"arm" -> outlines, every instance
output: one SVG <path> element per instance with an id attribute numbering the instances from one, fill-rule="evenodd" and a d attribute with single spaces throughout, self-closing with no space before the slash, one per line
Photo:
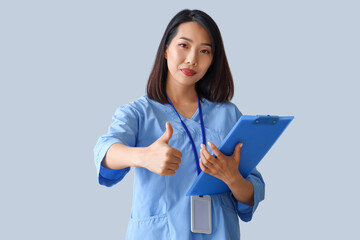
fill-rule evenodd
<path id="1" fill-rule="evenodd" d="M 237 173 L 230 179 L 226 182 L 225 183 L 227 184 L 231 191 L 235 199 L 239 202 L 241 202 L 247 205 L 252 206 L 254 205 L 254 187 L 252 183 L 250 181 L 243 178 L 243 177 L 238 170 Z"/>
<path id="2" fill-rule="evenodd" d="M 100 165 L 99 180 L 100 184 L 111 186 L 120 181 L 130 169 L 130 167 L 142 167 L 160 175 L 173 175 L 178 168 L 181 161 L 182 153 L 178 150 L 169 146 L 168 143 L 172 135 L 173 130 L 169 122 L 166 125 L 166 130 L 163 135 L 154 142 L 154 143 L 147 147 L 131 147 L 115 141 L 114 143 L 111 142 L 103 147 L 106 151 Z"/>
<path id="3" fill-rule="evenodd" d="M 170 123 L 166 123 L 166 130 L 163 135 L 154 142 L 154 143 L 147 147 L 129 147 L 122 144 L 118 143 L 113 144 L 109 149 L 104 159 L 103 164 L 105 167 L 113 169 L 121 169 L 131 167 L 142 167 L 160 175 L 173 175 L 178 168 L 181 161 L 182 153 L 178 150 L 169 146 L 168 143 L 172 135 L 173 131 L 172 127 Z"/>
<path id="4" fill-rule="evenodd" d="M 263 199 L 264 201 L 265 193 L 265 184 L 261 175 L 259 171 L 255 168 L 249 175 L 246 179 L 252 183 L 254 191 L 253 196 L 254 202 L 253 206 L 250 206 L 238 201 L 237 202 L 237 211 L 239 216 L 243 221 L 247 222 L 251 220 L 253 215 L 259 204 Z M 234 196 L 234 200 L 236 200 L 235 198 Z"/>
<path id="5" fill-rule="evenodd" d="M 104 164 L 104 160 L 110 149 L 114 145 L 122 144 L 122 145 L 130 147 L 135 147 L 137 138 L 138 130 L 139 115 L 136 110 L 129 105 L 125 105 L 120 107 L 116 109 L 115 113 L 112 118 L 113 122 L 109 127 L 108 132 L 100 137 L 97 142 L 94 148 L 94 154 L 95 166 L 96 166 L 99 184 L 104 185 L 109 187 L 113 185 L 122 180 L 125 176 L 130 170 L 130 167 L 119 168 L 115 169 L 108 168 L 109 166 Z"/>
<path id="6" fill-rule="evenodd" d="M 102 162 L 102 166 L 109 169 L 117 170 L 132 167 L 140 166 L 141 160 L 142 159 L 144 159 L 145 151 L 146 153 L 146 148 L 140 147 L 131 147 L 124 145 L 120 143 L 113 143 L 115 144 L 111 145 L 106 154 Z"/>

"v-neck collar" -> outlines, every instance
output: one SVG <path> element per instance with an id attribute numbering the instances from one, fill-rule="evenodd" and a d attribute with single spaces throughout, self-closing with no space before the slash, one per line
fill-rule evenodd
<path id="1" fill-rule="evenodd" d="M 182 120 L 191 121 L 198 122 L 194 119 L 198 118 L 199 114 L 199 106 L 198 106 L 195 112 L 192 116 L 191 118 L 187 118 L 179 113 L 178 113 L 182 119 Z M 177 115 L 174 111 L 171 105 L 172 104 L 166 104 L 173 114 L 174 115 L 176 116 Z M 204 98 L 200 100 L 200 102 L 202 109 L 204 109 Z"/>
<path id="2" fill-rule="evenodd" d="M 166 103 L 168 104 L 162 104 L 156 101 L 149 98 L 148 98 L 147 94 L 145 95 L 148 100 L 149 101 L 153 102 L 163 107 L 163 109 L 167 112 L 171 114 L 175 117 L 177 117 L 177 115 L 174 111 L 171 105 L 172 104 Z M 187 118 L 180 114 L 179 114 L 182 119 L 183 120 L 187 121 L 191 121 L 198 122 L 199 110 L 199 106 L 191 118 Z M 205 98 L 202 98 L 201 100 L 202 102 L 200 103 L 202 108 L 203 116 L 204 114 L 204 109 L 206 109 L 207 101 L 209 101 Z"/>
<path id="3" fill-rule="evenodd" d="M 179 114 L 183 121 L 184 120 L 194 120 L 194 119 L 199 113 L 199 108 L 197 108 L 197 109 L 194 113 L 191 118 L 188 118 L 179 113 Z"/>

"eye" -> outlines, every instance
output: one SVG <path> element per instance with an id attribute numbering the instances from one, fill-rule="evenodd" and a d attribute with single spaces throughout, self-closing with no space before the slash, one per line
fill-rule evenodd
<path id="1" fill-rule="evenodd" d="M 178 44 L 178 45 L 185 48 L 186 47 L 188 46 L 184 43 L 182 43 Z"/>
<path id="2" fill-rule="evenodd" d="M 210 51 L 206 50 L 201 50 L 201 52 L 206 54 L 210 54 Z"/>

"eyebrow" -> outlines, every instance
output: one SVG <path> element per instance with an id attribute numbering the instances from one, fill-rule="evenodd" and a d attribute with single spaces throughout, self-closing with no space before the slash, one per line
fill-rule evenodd
<path id="1" fill-rule="evenodd" d="M 192 43 L 193 41 L 190 39 L 185 37 L 181 37 L 178 39 L 183 39 Z M 213 46 L 209 43 L 202 43 L 201 45 L 209 46 L 211 47 Z"/>

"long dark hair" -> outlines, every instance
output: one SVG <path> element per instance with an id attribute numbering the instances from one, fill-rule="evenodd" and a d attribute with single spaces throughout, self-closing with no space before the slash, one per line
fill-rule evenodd
<path id="1" fill-rule="evenodd" d="M 227 60 L 221 35 L 218 26 L 212 18 L 204 12 L 199 10 L 194 10 L 184 9 L 174 16 L 168 25 L 162 38 L 156 55 L 155 62 L 147 83 L 147 94 L 149 98 L 157 101 L 163 104 L 169 103 L 166 94 L 166 81 L 168 72 L 167 61 L 164 57 L 166 46 L 168 46 L 177 33 L 179 24 L 186 22 L 196 22 L 205 28 L 210 36 L 212 42 L 213 60 L 205 75 L 196 83 L 195 88 L 200 98 L 205 98 L 213 102 L 229 102 L 232 98 L 234 94 L 234 85 L 233 80 Z"/>

